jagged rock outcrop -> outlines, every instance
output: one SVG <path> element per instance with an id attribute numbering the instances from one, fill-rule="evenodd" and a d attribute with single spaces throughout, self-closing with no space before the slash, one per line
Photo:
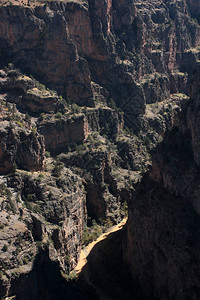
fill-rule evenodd
<path id="1" fill-rule="evenodd" d="M 100 133 L 102 135 L 106 135 L 109 137 L 117 136 L 123 129 L 124 125 L 124 120 L 122 112 L 118 112 L 114 109 L 113 109 L 106 107 L 91 109 L 87 109 L 86 114 L 88 122 L 88 126 L 90 131 L 96 131 Z"/>
<path id="2" fill-rule="evenodd" d="M 199 120 L 198 106 L 199 92 L 199 72 L 191 87 L 191 99 L 188 106 L 186 105 L 182 113 L 179 117 L 179 122 L 173 130 L 166 135 L 163 141 L 158 147 L 153 157 L 152 171 L 143 178 L 130 205 L 127 235 L 127 247 L 125 251 L 126 261 L 131 264 L 131 270 L 134 281 L 137 281 L 145 297 L 153 299 L 198 299 L 200 296 L 200 281 L 198 276 L 200 269 L 200 243 L 199 234 L 200 216 L 199 187 Z"/>
<path id="3" fill-rule="evenodd" d="M 2 269 L 0 280 L 2 297 L 16 295 L 22 299 L 54 299 L 57 290 L 61 291 L 60 286 L 49 288 L 52 277 L 51 272 L 43 270 L 43 266 L 56 272 L 56 282 L 63 285 L 60 268 L 65 276 L 76 265 L 82 243 L 83 229 L 87 222 L 87 215 L 98 222 L 110 221 L 117 224 L 123 216 L 122 205 L 130 201 L 128 228 L 128 239 L 124 256 L 131 270 L 135 284 L 141 287 L 141 297 L 153 299 L 198 299 L 199 295 L 199 190 L 198 180 L 199 168 L 199 131 L 196 125 L 199 121 L 199 88 L 196 80 L 193 84 L 191 92 L 192 101 L 187 105 L 187 83 L 193 71 L 199 65 L 200 51 L 200 25 L 192 18 L 197 16 L 198 0 L 154 0 L 150 1 L 130 0 L 46 1 L 2 1 L 0 8 L 0 125 L 0 171 L 2 183 L 0 193 L 1 212 L 0 237 L 0 260 Z M 136 185 L 151 164 L 150 152 L 160 143 L 154 156 L 150 178 L 143 178 L 132 203 L 131 199 Z M 15 234 L 11 233 L 14 221 L 17 227 Z M 27 173 L 43 169 L 42 173 Z M 11 251 L 17 254 L 13 261 Z M 29 298 L 27 290 L 33 291 Z M 23 73 L 13 67 L 22 69 Z M 1 264 L 4 259 L 7 265 Z M 18 236 L 22 245 L 18 244 Z M 37 290 L 32 289 L 34 283 Z"/>
<path id="4" fill-rule="evenodd" d="M 2 297 L 6 295 L 10 292 L 14 294 L 21 290 L 21 287 L 17 287 L 17 283 L 20 276 L 23 283 L 24 278 L 31 272 L 33 264 L 34 258 L 36 255 L 36 247 L 32 236 L 25 223 L 19 220 L 18 216 L 14 214 L 6 213 L 3 210 L 0 214 L 1 229 L 0 238 L 0 263 L 1 267 L 0 290 L 0 296 Z M 2 200 L 1 205 L 2 207 Z"/>
<path id="5" fill-rule="evenodd" d="M 49 113 L 56 112 L 60 110 L 64 110 L 64 106 L 63 99 L 58 97 L 57 93 L 46 89 L 44 85 L 41 84 L 34 79 L 27 76 L 23 74 L 18 70 L 14 70 L 12 64 L 10 67 L 3 70 L 1 70 L 0 77 L 0 92 L 3 96 L 6 101 L 10 103 L 15 103 L 17 108 L 22 112 L 24 112 L 33 116 L 38 116 L 42 113 Z"/>
<path id="6" fill-rule="evenodd" d="M 68 154 L 69 155 L 63 154 L 60 155 L 60 160 L 65 163 L 66 166 L 77 167 L 77 172 L 79 172 L 84 179 L 84 183 L 87 197 L 86 199 L 88 215 L 93 219 L 100 220 L 100 219 L 104 220 L 107 216 L 114 222 L 120 221 L 121 217 L 120 212 L 121 200 L 115 188 L 115 192 L 112 191 L 110 187 L 113 178 L 111 173 L 112 169 L 111 153 L 104 145 L 104 149 L 98 149 L 91 151 L 78 151 L 79 154 L 76 153 Z"/>
<path id="7" fill-rule="evenodd" d="M 23 293 L 27 294 L 27 290 L 29 287 L 32 291 L 28 299 L 35 299 L 35 293 L 38 294 L 40 289 L 48 290 L 48 282 L 39 282 L 39 275 L 33 266 L 37 265 L 37 257 L 42 249 L 45 250 L 48 256 L 49 264 L 57 263 L 57 272 L 61 268 L 64 273 L 75 267 L 79 256 L 83 231 L 83 227 L 86 221 L 86 208 L 84 188 L 80 178 L 62 165 L 54 165 L 53 173 L 47 172 L 37 174 L 20 171 L 7 177 L 7 182 L 5 181 L 0 184 L 0 203 L 1 207 L 0 222 L 0 263 L 1 267 L 0 286 L 0 296 L 15 295 L 23 299 Z M 34 278 L 34 286 L 32 286 L 31 278 Z"/>
<path id="8" fill-rule="evenodd" d="M 82 143 L 87 138 L 88 134 L 88 123 L 87 119 L 83 114 L 75 117 L 70 117 L 69 119 L 64 116 L 57 119 L 55 118 L 41 122 L 38 129 L 40 133 L 44 136 L 45 140 L 45 145 L 47 150 L 53 153 L 59 153 L 66 150 L 66 146 Z"/>
<path id="9" fill-rule="evenodd" d="M 84 109 L 79 113 L 72 115 L 70 111 L 64 115 L 58 115 L 50 116 L 46 115 L 38 124 L 38 129 L 39 133 L 43 135 L 45 139 L 45 146 L 47 150 L 53 153 L 60 153 L 66 151 L 67 147 L 77 145 L 85 142 L 88 136 L 88 134 L 95 131 L 100 133 L 102 135 L 104 134 L 110 138 L 115 137 L 120 133 L 123 128 L 123 115 L 108 107 L 98 108 Z"/>
<path id="10" fill-rule="evenodd" d="M 53 89 L 55 89 L 72 101 L 84 105 L 93 106 L 93 96 L 89 69 L 86 61 L 78 55 L 76 46 L 71 39 L 67 28 L 67 24 L 64 16 L 57 11 L 49 9 L 47 5 L 40 5 L 34 8 L 10 5 L 12 6 L 1 6 L 1 22 L 0 26 L 1 30 L 1 42 L 0 46 L 1 50 L 1 60 L 15 58 L 12 62 L 23 67 L 23 70 L 30 72 L 43 82 Z M 18 21 L 15 22 L 16 17 Z"/>
<path id="11" fill-rule="evenodd" d="M 198 23 L 194 23 L 189 13 L 194 9 L 193 3 L 182 1 L 154 1 L 150 3 L 146 1 L 142 3 L 138 1 L 105 1 L 77 1 L 51 2 L 47 4 L 30 2 L 28 6 L 19 6 L 6 5 L 0 7 L 1 49 L 1 61 L 11 60 L 23 69 L 34 75 L 48 86 L 55 89 L 69 100 L 81 105 L 94 106 L 96 102 L 94 85 L 98 85 L 104 88 L 108 99 L 112 98 L 125 113 L 125 121 L 130 128 L 133 124 L 129 121 L 139 115 L 144 114 L 146 102 L 150 103 L 162 100 L 169 96 L 169 85 L 174 90 L 174 77 L 170 75 L 176 72 L 176 81 L 182 80 L 182 85 L 176 84 L 176 92 L 185 87 L 185 83 L 182 79 L 183 75 L 176 70 L 191 72 L 191 66 L 188 62 L 192 54 L 193 68 L 199 61 L 199 40 L 200 32 Z M 15 17 L 18 17 L 18 22 L 14 22 Z M 144 84 L 140 80 L 144 78 Z"/>
<path id="12" fill-rule="evenodd" d="M 35 133 L 28 130 L 24 131 L 18 124 L 12 123 L 7 122 L 9 121 L 0 122 L 0 174 L 8 174 L 16 165 L 21 168 L 26 170 L 33 171 L 42 170 L 44 167 L 44 156 L 45 152 L 44 143 L 44 138 L 40 135 Z"/>

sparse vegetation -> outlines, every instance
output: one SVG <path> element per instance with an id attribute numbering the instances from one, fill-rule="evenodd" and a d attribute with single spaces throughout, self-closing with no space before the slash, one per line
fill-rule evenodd
<path id="1" fill-rule="evenodd" d="M 64 164 L 62 162 L 58 161 L 56 161 L 54 167 L 53 171 L 52 172 L 53 175 L 57 177 L 59 177 L 60 176 L 62 171 L 64 167 Z"/>
<path id="2" fill-rule="evenodd" d="M 94 220 L 92 220 L 92 226 L 90 227 L 88 227 L 85 225 L 83 233 L 82 242 L 83 245 L 86 246 L 90 243 L 98 238 L 103 232 L 103 230 L 101 226 L 97 224 L 98 223 Z"/>
<path id="3" fill-rule="evenodd" d="M 46 151 L 45 150 L 45 154 L 46 158 L 47 158 L 51 157 L 50 152 Z"/>
<path id="4" fill-rule="evenodd" d="M 4 196 L 7 203 L 6 206 L 7 211 L 12 211 L 10 212 L 16 213 L 15 203 L 14 205 L 13 201 L 11 197 L 12 195 L 12 194 L 10 190 L 8 189 L 4 183 L 1 183 L 0 186 L 0 196 Z"/>
<path id="5" fill-rule="evenodd" d="M 66 274 L 62 273 L 62 275 L 65 279 L 68 283 L 69 282 L 72 281 L 77 280 L 78 277 L 77 276 L 75 271 L 73 271 L 68 274 Z"/>
<path id="6" fill-rule="evenodd" d="M 125 201 L 121 204 L 120 211 L 122 216 L 124 217 L 128 216 L 128 205 L 127 201 Z"/>
<path id="7" fill-rule="evenodd" d="M 57 112 L 55 115 L 55 118 L 58 119 L 62 119 L 63 115 L 61 112 Z"/>

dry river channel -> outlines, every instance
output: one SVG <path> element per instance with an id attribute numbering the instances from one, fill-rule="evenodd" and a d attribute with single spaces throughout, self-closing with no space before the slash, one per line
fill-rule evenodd
<path id="1" fill-rule="evenodd" d="M 127 218 L 124 218 L 120 223 L 116 225 L 109 228 L 108 231 L 107 231 L 98 237 L 95 241 L 91 242 L 88 246 L 81 250 L 80 257 L 77 265 L 73 272 L 75 271 L 77 276 L 78 276 L 81 274 L 82 274 L 87 284 L 93 287 L 96 291 L 97 295 L 98 295 L 100 300 L 109 300 L 111 299 L 109 296 L 105 295 L 103 291 L 93 284 L 90 278 L 90 271 L 88 267 L 87 266 L 87 262 L 88 262 L 87 258 L 94 247 L 95 246 L 99 243 L 104 240 L 111 234 L 122 229 L 125 224 L 126 224 Z"/>

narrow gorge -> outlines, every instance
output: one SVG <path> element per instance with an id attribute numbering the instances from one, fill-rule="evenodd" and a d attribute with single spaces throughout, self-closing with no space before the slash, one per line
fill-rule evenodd
<path id="1" fill-rule="evenodd" d="M 39 300 L 91 299 L 182 300 L 200 300 L 200 193 L 199 176 L 200 168 L 200 5 L 198 0 L 12 0 L 2 0 L 0 4 L 0 299 Z M 87 263 L 81 272 L 76 272 L 81 250 L 95 240 L 94 246 L 87 254 Z M 127 217 L 127 222 L 121 229 L 109 234 L 109 228 L 118 228 Z"/>

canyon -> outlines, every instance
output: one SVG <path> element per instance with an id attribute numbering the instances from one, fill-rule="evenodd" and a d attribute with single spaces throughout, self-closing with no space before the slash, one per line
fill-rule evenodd
<path id="1" fill-rule="evenodd" d="M 160 300 L 173 299 L 200 299 L 200 240 L 199 236 L 200 214 L 199 188 L 200 142 L 199 120 L 200 74 L 200 8 L 198 0 L 64 0 L 60 1 L 48 0 L 3 0 L 0 7 L 0 298 L 25 300 L 44 299 L 150 299 Z M 90 284 L 84 280 L 84 271 L 77 276 L 75 272 L 82 248 L 103 234 L 112 225 L 118 225 L 128 214 L 128 220 L 123 229 L 110 235 L 94 247 L 88 255 L 86 268 L 90 273 Z"/>

